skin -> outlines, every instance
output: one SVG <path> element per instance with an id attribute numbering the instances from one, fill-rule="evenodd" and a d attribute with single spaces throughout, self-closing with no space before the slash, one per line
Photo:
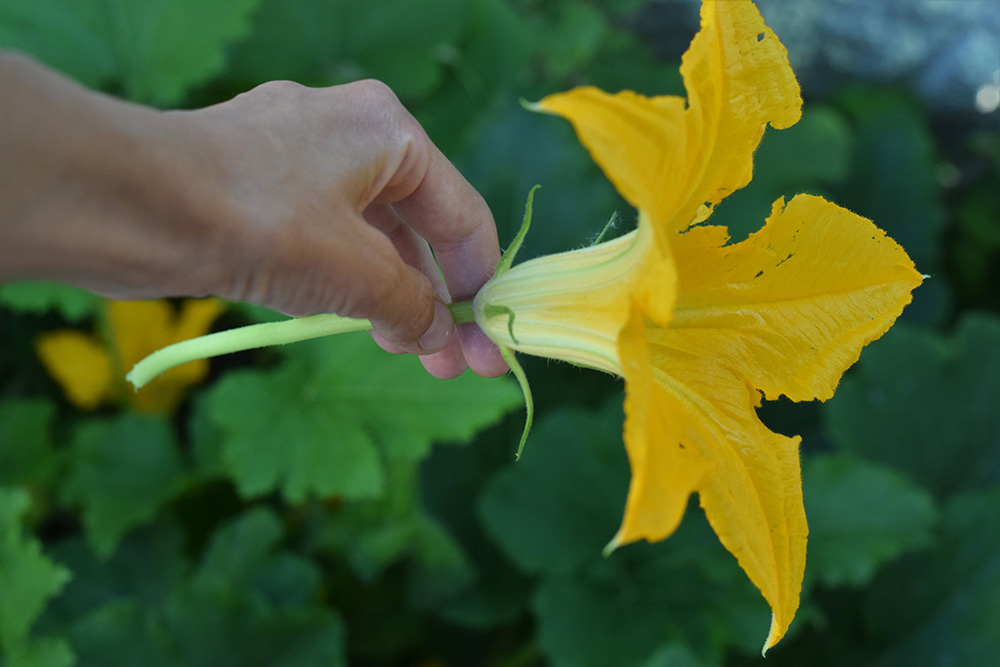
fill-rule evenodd
<path id="1" fill-rule="evenodd" d="M 387 86 L 372 80 L 313 90 L 290 82 L 270 82 L 216 106 L 196 110 L 160 111 L 127 103 L 83 88 L 26 57 L 2 53 L 0 63 L 0 282 L 34 279 L 56 280 L 120 299 L 215 295 L 226 299 L 247 301 L 297 316 L 327 312 L 372 320 L 376 340 L 388 351 L 417 353 L 429 373 L 442 378 L 455 377 L 467 367 L 490 378 L 508 370 L 495 347 L 474 323 L 455 326 L 444 303 L 470 299 L 493 273 L 500 255 L 493 218 L 484 200 L 435 146 Z"/>

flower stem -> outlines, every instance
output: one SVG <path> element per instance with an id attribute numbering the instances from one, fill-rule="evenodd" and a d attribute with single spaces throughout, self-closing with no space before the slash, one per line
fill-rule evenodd
<path id="1" fill-rule="evenodd" d="M 247 326 L 211 334 L 173 344 L 151 354 L 136 364 L 125 378 L 138 389 L 171 368 L 190 361 L 268 346 L 292 343 L 325 336 L 372 329 L 369 320 L 348 318 L 332 314 L 320 314 L 312 316 Z M 448 304 L 456 323 L 461 323 L 474 321 L 472 301 Z"/>

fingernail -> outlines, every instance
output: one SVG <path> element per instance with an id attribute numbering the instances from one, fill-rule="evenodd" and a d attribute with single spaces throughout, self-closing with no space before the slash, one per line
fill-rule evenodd
<path id="1" fill-rule="evenodd" d="M 450 311 L 444 303 L 434 300 L 434 318 L 429 328 L 418 341 L 418 346 L 423 354 L 436 352 L 444 348 L 454 334 L 454 323 Z"/>

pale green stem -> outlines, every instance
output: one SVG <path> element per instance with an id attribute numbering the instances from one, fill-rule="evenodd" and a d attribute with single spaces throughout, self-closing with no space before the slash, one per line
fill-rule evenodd
<path id="1" fill-rule="evenodd" d="M 151 354 L 136 364 L 125 378 L 138 389 L 171 368 L 187 362 L 273 345 L 281 345 L 331 335 L 372 329 L 369 320 L 348 318 L 332 314 L 321 314 L 312 316 L 247 326 L 210 334 L 170 345 Z M 448 305 L 457 324 L 474 320 L 472 302 L 460 302 Z"/>

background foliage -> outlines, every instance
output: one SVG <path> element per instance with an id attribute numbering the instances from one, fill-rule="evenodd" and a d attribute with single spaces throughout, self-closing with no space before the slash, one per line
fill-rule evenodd
<path id="1" fill-rule="evenodd" d="M 149 414 L 118 406 L 85 413 L 68 404 L 35 355 L 34 340 L 53 328 L 101 329 L 103 309 L 97 297 L 51 284 L 0 287 L 0 665 L 23 667 L 86 665 L 435 665 L 675 667 L 756 664 L 769 621 L 767 606 L 719 544 L 695 504 L 676 535 L 659 545 L 638 544 L 601 556 L 621 517 L 629 471 L 621 441 L 621 385 L 600 374 L 528 359 L 540 417 L 520 463 L 512 463 L 520 422 L 518 393 L 507 380 L 432 381 L 413 360 L 381 354 L 361 335 L 218 359 L 208 380 L 172 414 Z M 740 239 L 761 223 L 775 197 L 805 191 L 822 194 L 872 219 L 905 246 L 928 279 L 894 330 L 867 350 L 828 404 L 766 404 L 761 416 L 777 432 L 803 434 L 804 493 L 811 532 L 803 606 L 790 634 L 767 658 L 768 665 L 988 665 L 1000 651 L 1000 482 L 1000 143 L 994 126 L 960 117 L 931 116 L 906 91 L 852 85 L 808 101 L 802 123 L 764 139 L 753 185 L 725 200 L 715 217 Z M 322 86 L 370 76 L 387 81 L 493 207 L 502 240 L 511 238 L 529 187 L 542 182 L 525 256 L 585 245 L 615 209 L 633 217 L 561 122 L 522 111 L 516 102 L 584 83 L 651 94 L 681 91 L 675 61 L 658 61 L 633 32 L 642 0 L 462 0 L 358 2 L 354 0 L 6 0 L 0 7 L 0 46 L 22 49 L 92 86 L 157 106 L 211 104 L 274 77 Z M 269 316 L 257 310 L 234 304 L 218 325 L 223 328 Z"/>

